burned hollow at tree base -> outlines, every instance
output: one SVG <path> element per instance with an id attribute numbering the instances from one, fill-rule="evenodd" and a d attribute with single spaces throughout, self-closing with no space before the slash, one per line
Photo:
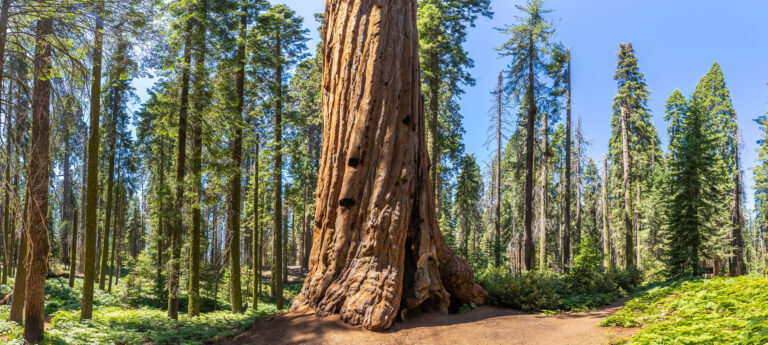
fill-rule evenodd
<path id="1" fill-rule="evenodd" d="M 292 302 L 291 311 L 313 310 L 319 316 L 338 314 L 344 322 L 371 330 L 387 329 L 397 317 L 408 317 L 423 309 L 448 311 L 451 302 L 483 304 L 487 293 L 473 282 L 473 271 L 465 260 L 455 255 L 446 245 L 439 230 L 434 207 L 434 195 L 429 179 L 429 160 L 426 147 L 423 102 L 421 94 L 416 23 L 416 2 L 412 0 L 396 2 L 333 0 L 327 2 L 324 33 L 323 114 L 323 139 L 316 203 L 315 223 L 308 275 L 301 292 Z"/>

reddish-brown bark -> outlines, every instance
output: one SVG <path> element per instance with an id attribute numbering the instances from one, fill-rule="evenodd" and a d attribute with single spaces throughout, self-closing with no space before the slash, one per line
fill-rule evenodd
<path id="1" fill-rule="evenodd" d="M 387 329 L 399 314 L 405 316 L 411 311 L 427 306 L 446 311 L 452 298 L 458 303 L 483 303 L 487 293 L 473 282 L 473 273 L 469 265 L 447 247 L 438 228 L 433 191 L 429 178 L 429 161 L 425 138 L 425 125 L 420 85 L 416 23 L 416 1 L 328 0 L 326 4 L 324 41 L 323 106 L 323 139 L 319 175 L 313 240 L 308 275 L 301 293 L 293 300 L 291 311 L 314 310 L 319 316 L 338 313 L 345 322 L 372 330 Z"/>
<path id="2" fill-rule="evenodd" d="M 51 82 L 49 76 L 51 68 L 51 46 L 47 39 L 53 32 L 53 18 L 44 16 L 38 20 L 36 29 L 35 58 L 35 77 L 33 89 L 32 116 L 32 126 L 30 142 L 31 148 L 28 164 L 28 179 L 29 207 L 25 217 L 27 217 L 28 263 L 28 270 L 26 278 L 26 287 L 24 317 L 24 339 L 28 342 L 34 344 L 42 341 L 44 333 L 44 299 L 46 274 L 48 269 L 49 242 L 47 225 L 48 205 L 50 125 L 50 102 Z"/>

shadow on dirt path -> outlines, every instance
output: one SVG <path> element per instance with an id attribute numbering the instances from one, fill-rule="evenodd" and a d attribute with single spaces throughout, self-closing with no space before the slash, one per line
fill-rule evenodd
<path id="1" fill-rule="evenodd" d="M 623 298 L 610 305 L 591 312 L 562 313 L 554 316 L 522 313 L 509 309 L 483 306 L 462 314 L 447 315 L 436 313 L 425 314 L 406 322 L 399 322 L 385 332 L 370 332 L 346 325 L 336 316 L 319 318 L 310 313 L 291 313 L 267 317 L 256 321 L 250 329 L 243 333 L 222 343 L 229 345 L 254 344 L 454 344 L 606 344 L 616 339 L 631 336 L 633 330 L 603 328 L 598 326 L 599 322 L 621 308 L 626 300 Z"/>

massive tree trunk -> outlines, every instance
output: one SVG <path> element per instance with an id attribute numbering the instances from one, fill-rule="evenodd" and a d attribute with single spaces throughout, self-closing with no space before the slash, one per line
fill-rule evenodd
<path id="1" fill-rule="evenodd" d="M 625 230 L 625 269 L 634 266 L 634 243 L 632 213 L 632 202 L 630 186 L 631 174 L 630 166 L 629 129 L 629 114 L 630 108 L 626 105 L 621 105 L 621 111 L 622 151 L 623 177 L 624 209 L 624 214 L 623 214 Z"/>
<path id="2" fill-rule="evenodd" d="M 200 301 L 199 296 L 200 280 L 201 244 L 201 199 L 203 191 L 201 176 L 202 164 L 202 133 L 205 92 L 205 62 L 207 51 L 206 41 L 207 33 L 207 18 L 208 4 L 207 0 L 202 0 L 199 4 L 198 12 L 197 39 L 197 48 L 195 56 L 194 91 L 192 132 L 191 137 L 191 169 L 193 192 L 191 203 L 192 223 L 192 232 L 190 238 L 190 262 L 189 285 L 188 289 L 189 301 L 188 313 L 190 317 L 200 316 Z"/>
<path id="3" fill-rule="evenodd" d="M 542 130 L 541 167 L 541 179 L 540 194 L 539 229 L 540 233 L 539 252 L 539 270 L 543 271 L 547 269 L 546 244 L 547 219 L 548 173 L 548 117 L 546 112 L 543 113 Z"/>
<path id="4" fill-rule="evenodd" d="M 27 216 L 27 232 L 29 249 L 24 316 L 24 339 L 31 344 L 42 342 L 44 335 L 44 308 L 45 280 L 48 269 L 48 258 L 50 247 L 47 226 L 48 204 L 50 127 L 50 103 L 51 81 L 48 77 L 51 69 L 51 46 L 47 39 L 53 32 L 53 18 L 46 15 L 39 19 L 37 24 L 34 62 L 35 66 L 32 108 L 32 127 L 30 141 L 31 149 L 28 162 L 28 179 L 29 207 Z"/>
<path id="5" fill-rule="evenodd" d="M 246 39 L 248 10 L 247 3 L 243 2 L 241 11 L 237 52 L 238 67 L 236 78 L 237 104 L 235 118 L 235 128 L 231 142 L 232 164 L 233 172 L 229 182 L 230 186 L 229 204 L 227 214 L 229 229 L 229 250 L 230 276 L 230 289 L 231 307 L 233 313 L 240 313 L 242 306 L 240 279 L 240 240 L 241 186 L 241 169 L 243 132 L 241 124 L 244 102 L 245 62 Z"/>
<path id="6" fill-rule="evenodd" d="M 609 220 L 608 201 L 607 194 L 608 182 L 607 173 L 608 167 L 607 162 L 607 158 L 604 154 L 603 159 L 602 184 L 602 210 L 603 232 L 604 241 L 603 245 L 605 258 L 605 267 L 613 267 L 613 262 L 611 256 L 611 236 Z"/>
<path id="7" fill-rule="evenodd" d="M 81 320 L 92 319 L 93 295 L 95 273 L 94 265 L 96 258 L 96 235 L 98 223 L 97 217 L 98 197 L 98 167 L 100 134 L 99 127 L 101 93 L 102 51 L 104 21 L 103 17 L 104 7 L 104 0 L 97 0 L 95 8 L 96 19 L 93 58 L 90 110 L 90 132 L 88 148 L 87 193 L 86 205 L 84 268 L 83 299 L 81 313 Z"/>
<path id="8" fill-rule="evenodd" d="M 182 236 L 184 229 L 182 213 L 184 201 L 186 152 L 189 90 L 190 76 L 191 50 L 192 39 L 191 34 L 192 26 L 190 21 L 187 21 L 183 55 L 181 83 L 180 105 L 178 129 L 175 184 L 176 192 L 175 208 L 173 215 L 174 223 L 170 232 L 171 238 L 171 258 L 169 281 L 168 317 L 174 320 L 178 320 L 178 312 L 180 277 Z"/>
<path id="9" fill-rule="evenodd" d="M 423 306 L 446 310 L 451 302 L 482 304 L 487 296 L 485 291 L 473 282 L 473 273 L 469 265 L 447 247 L 438 228 L 433 191 L 429 179 L 429 159 L 426 145 L 423 106 L 420 90 L 415 0 L 381 2 L 370 0 L 328 0 L 326 5 L 324 41 L 323 106 L 323 138 L 310 269 L 301 292 L 293 301 L 291 311 L 314 310 L 319 316 L 338 313 L 345 322 L 371 330 L 387 329 L 399 314 L 403 316 Z"/>

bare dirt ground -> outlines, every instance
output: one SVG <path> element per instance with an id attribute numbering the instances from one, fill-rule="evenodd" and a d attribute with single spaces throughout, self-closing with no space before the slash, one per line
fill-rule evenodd
<path id="1" fill-rule="evenodd" d="M 390 330 L 383 332 L 369 332 L 346 325 L 336 316 L 319 318 L 311 314 L 291 313 L 264 318 L 256 321 L 248 331 L 222 343 L 229 345 L 254 344 L 559 344 L 609 344 L 631 336 L 634 330 L 628 329 L 599 327 L 598 323 L 621 308 L 626 299 L 621 299 L 610 305 L 591 312 L 564 313 L 553 316 L 545 316 L 541 314 L 527 314 L 508 309 L 483 306 L 462 314 L 446 315 L 436 313 L 426 314 L 405 322 L 396 323 Z"/>

